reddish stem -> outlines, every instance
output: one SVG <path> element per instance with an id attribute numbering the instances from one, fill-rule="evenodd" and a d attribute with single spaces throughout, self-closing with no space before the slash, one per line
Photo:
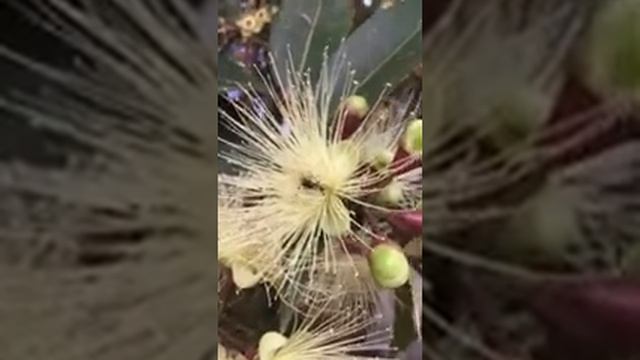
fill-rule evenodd
<path id="1" fill-rule="evenodd" d="M 421 210 L 409 210 L 407 211 L 401 211 L 393 212 L 387 215 L 386 219 L 391 225 L 394 229 L 407 236 L 416 237 L 421 235 L 423 231 L 423 215 Z"/>

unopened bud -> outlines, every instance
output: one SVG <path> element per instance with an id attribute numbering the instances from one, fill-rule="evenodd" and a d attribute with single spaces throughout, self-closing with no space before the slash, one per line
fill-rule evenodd
<path id="1" fill-rule="evenodd" d="M 345 101 L 344 105 L 346 111 L 363 119 L 367 114 L 369 110 L 369 106 L 367 100 L 361 96 L 354 95 L 349 97 Z"/>
<path id="2" fill-rule="evenodd" d="M 260 282 L 261 278 L 261 274 L 255 271 L 248 266 L 242 265 L 244 264 L 234 263 L 231 268 L 232 272 L 232 276 L 234 284 L 240 289 L 245 289 L 250 288 L 254 286 Z"/>
<path id="3" fill-rule="evenodd" d="M 548 112 L 551 107 L 551 98 L 541 91 L 531 88 L 513 89 L 505 98 L 500 98 L 490 110 L 487 121 L 496 124 L 495 128 L 489 135 L 491 143 L 499 149 L 503 149 L 508 148 L 527 139 L 533 131 L 543 123 L 547 118 Z"/>
<path id="4" fill-rule="evenodd" d="M 366 99 L 361 96 L 353 95 L 344 100 L 342 108 L 343 113 L 341 121 L 342 121 L 340 132 L 343 139 L 347 139 L 356 132 L 365 117 L 369 111 L 369 105 Z"/>
<path id="5" fill-rule="evenodd" d="M 403 147 L 410 155 L 414 155 L 421 156 L 423 148 L 422 136 L 423 138 L 422 129 L 422 119 L 415 119 L 408 124 L 402 143 Z"/>
<path id="6" fill-rule="evenodd" d="M 394 175 L 399 175 L 420 167 L 421 167 L 422 163 L 423 140 L 422 137 L 422 119 L 415 119 L 410 121 L 401 140 L 401 145 L 397 148 L 392 165 L 392 170 Z"/>
<path id="7" fill-rule="evenodd" d="M 408 282 L 410 276 L 411 270 L 407 257 L 399 247 L 391 243 L 384 243 L 376 246 L 369 255 L 369 264 L 373 277 L 378 285 L 384 288 L 394 289 L 402 286 Z"/>
<path id="8" fill-rule="evenodd" d="M 618 0 L 607 3 L 594 20 L 590 38 L 587 56 L 588 73 L 589 79 L 597 91 L 611 92 L 615 95 L 628 95 L 640 100 L 640 25 L 640 0 Z"/>
<path id="9" fill-rule="evenodd" d="M 287 343 L 288 339 L 280 333 L 276 332 L 266 332 L 261 338 L 259 342 L 259 346 L 258 353 L 260 360 L 272 360 L 276 358 L 277 351 L 281 348 Z"/>
<path id="10" fill-rule="evenodd" d="M 381 170 L 386 168 L 393 162 L 394 156 L 394 152 L 393 152 L 389 150 L 381 150 L 373 157 L 373 161 L 372 163 L 373 167 L 377 170 Z"/>
<path id="11" fill-rule="evenodd" d="M 392 180 L 388 185 L 381 190 L 376 199 L 382 204 L 386 205 L 395 206 L 400 204 L 404 198 L 404 195 L 402 183 Z"/>

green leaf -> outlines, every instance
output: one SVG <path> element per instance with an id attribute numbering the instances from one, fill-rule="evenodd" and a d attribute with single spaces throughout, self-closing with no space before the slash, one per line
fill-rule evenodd
<path id="1" fill-rule="evenodd" d="M 278 16 L 271 29 L 270 44 L 277 70 L 283 77 L 291 67 L 289 60 L 292 59 L 294 68 L 300 71 L 311 70 L 312 79 L 316 79 L 323 62 L 323 54 L 326 48 L 337 49 L 340 43 L 347 35 L 351 27 L 354 11 L 351 1 L 343 0 L 283 0 Z"/>
<path id="2" fill-rule="evenodd" d="M 340 61 L 341 56 L 345 56 L 355 74 L 354 80 L 358 82 L 356 89 L 358 95 L 364 96 L 371 102 L 375 101 L 387 84 L 394 86 L 407 77 L 412 69 L 422 62 L 422 0 L 404 0 L 388 9 L 381 8 L 359 27 L 353 33 L 342 46 L 339 51 L 332 55 L 331 64 L 335 67 Z M 337 89 L 341 90 L 348 78 L 346 73 L 342 75 L 337 84 Z M 339 90 L 335 96 L 339 96 Z"/>
<path id="3" fill-rule="evenodd" d="M 231 18 L 239 16 L 243 12 L 240 5 L 240 1 L 234 0 L 220 0 L 219 14 L 224 17 L 229 17 Z"/>

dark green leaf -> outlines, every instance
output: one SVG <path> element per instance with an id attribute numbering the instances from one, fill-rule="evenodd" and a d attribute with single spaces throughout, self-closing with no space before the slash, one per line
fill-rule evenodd
<path id="1" fill-rule="evenodd" d="M 340 61 L 340 56 L 346 56 L 351 68 L 355 71 L 355 79 L 358 83 L 357 92 L 371 101 L 375 101 L 387 83 L 394 86 L 407 77 L 412 69 L 419 65 L 422 59 L 422 0 L 405 0 L 388 9 L 381 8 L 353 32 L 338 52 L 333 55 L 331 60 L 334 67 Z M 344 73 L 338 84 L 338 90 L 345 84 L 347 77 Z"/>
<path id="2" fill-rule="evenodd" d="M 336 49 L 343 38 L 347 36 L 351 26 L 354 10 L 350 1 L 344 0 L 284 0 L 281 7 L 278 17 L 271 30 L 270 44 L 276 63 L 276 68 L 280 74 L 284 75 L 290 66 L 289 61 L 289 51 L 294 65 L 297 70 L 311 69 L 312 77 L 316 77 L 322 64 L 324 48 Z"/>
<path id="3" fill-rule="evenodd" d="M 240 1 L 234 0 L 221 0 L 220 3 L 219 14 L 224 17 L 237 17 L 242 11 L 240 4 Z"/>

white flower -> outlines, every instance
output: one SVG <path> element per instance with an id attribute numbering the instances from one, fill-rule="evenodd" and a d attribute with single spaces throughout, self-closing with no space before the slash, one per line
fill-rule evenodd
<path id="1" fill-rule="evenodd" d="M 341 132 L 346 116 L 331 109 L 331 100 L 336 92 L 334 76 L 340 71 L 329 68 L 325 61 L 317 86 L 305 76 L 291 71 L 284 82 L 276 73 L 276 81 L 283 94 L 278 96 L 273 86 L 268 87 L 277 112 L 265 111 L 266 106 L 251 107 L 233 101 L 238 117 L 222 112 L 230 128 L 241 141 L 234 143 L 222 139 L 232 150 L 222 155 L 223 159 L 239 168 L 241 175 L 232 178 L 223 176 L 219 182 L 243 199 L 243 208 L 231 216 L 240 226 L 251 228 L 243 235 L 253 239 L 234 239 L 235 244 L 248 244 L 257 239 L 262 246 L 252 246 L 260 252 L 254 255 L 250 265 L 264 271 L 277 287 L 277 292 L 284 301 L 295 302 L 296 288 L 302 282 L 312 289 L 316 276 L 322 272 L 335 272 L 351 245 L 369 249 L 370 241 L 369 230 L 356 218 L 361 208 L 389 211 L 373 203 L 375 198 L 392 174 L 388 168 L 376 168 L 373 147 L 394 151 L 402 135 L 406 120 L 387 111 L 385 117 L 374 111 L 364 118 L 354 134 L 345 139 Z M 253 105 L 262 101 L 253 91 L 245 89 Z"/>
<path id="2" fill-rule="evenodd" d="M 261 339 L 259 348 L 260 360 L 346 360 L 391 359 L 396 358 L 389 355 L 367 355 L 373 353 L 379 353 L 386 354 L 396 352 L 389 346 L 391 335 L 390 329 L 373 330 L 376 322 L 380 320 L 379 316 L 371 316 L 368 312 L 354 308 L 347 314 L 341 314 L 325 315 L 324 306 L 317 306 L 318 311 L 305 319 L 287 336 L 276 332 L 265 333 Z"/>

